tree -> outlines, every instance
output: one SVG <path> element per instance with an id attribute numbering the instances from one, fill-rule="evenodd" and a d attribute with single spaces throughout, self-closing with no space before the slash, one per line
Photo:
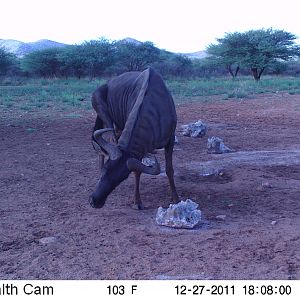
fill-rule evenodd
<path id="1" fill-rule="evenodd" d="M 50 48 L 45 50 L 35 51 L 30 53 L 25 56 L 22 61 L 21 64 L 22 69 L 30 74 L 46 77 L 55 77 L 59 75 L 60 69 L 60 63 L 58 59 L 58 53 L 62 50 L 58 48 Z"/>
<path id="2" fill-rule="evenodd" d="M 183 77 L 187 76 L 187 77 L 191 76 L 193 71 L 193 67 L 192 60 L 186 56 L 181 54 L 177 54 L 164 50 L 160 50 L 160 52 L 159 56 L 157 60 L 151 64 L 156 70 L 164 76 L 176 76 Z"/>
<path id="3" fill-rule="evenodd" d="M 294 76 L 300 76 L 300 59 L 296 60 L 292 60 L 286 63 L 286 70 L 284 72 L 285 75 Z"/>
<path id="4" fill-rule="evenodd" d="M 110 66 L 114 63 L 115 59 L 115 55 L 114 44 L 107 40 L 103 38 L 97 40 L 93 40 L 85 42 L 79 45 L 74 45 L 65 47 L 58 55 L 58 59 L 60 63 L 60 74 L 66 77 L 71 76 L 76 76 L 79 80 L 82 76 L 87 75 L 91 79 L 103 75 Z"/>
<path id="5" fill-rule="evenodd" d="M 84 55 L 84 62 L 86 71 L 90 78 L 94 78 L 96 76 L 100 76 L 111 66 L 112 66 L 115 60 L 115 50 L 114 43 L 111 43 L 108 39 L 102 38 L 98 40 L 93 40 L 86 42 L 81 45 L 81 50 Z"/>
<path id="6" fill-rule="evenodd" d="M 216 60 L 212 59 L 212 57 L 204 57 L 206 58 L 192 60 L 193 69 L 192 74 L 197 77 L 201 77 L 209 79 L 209 78 L 219 76 L 224 76 L 226 71 L 223 67 L 221 63 L 220 65 Z"/>
<path id="7" fill-rule="evenodd" d="M 116 61 L 121 72 L 128 71 L 140 71 L 151 65 L 153 63 L 159 60 L 160 50 L 154 46 L 152 42 L 143 42 L 145 43 L 137 42 L 139 43 L 129 42 L 120 41 L 116 43 Z"/>
<path id="8" fill-rule="evenodd" d="M 257 82 L 260 78 L 265 69 L 273 65 L 278 61 L 287 61 L 291 59 L 300 54 L 300 47 L 294 44 L 294 40 L 296 39 L 296 36 L 288 32 L 281 30 L 273 30 L 272 28 L 265 30 L 264 29 L 258 30 L 252 30 L 245 33 L 246 38 L 243 47 L 243 52 L 244 56 L 243 61 L 244 65 L 250 68 L 254 78 Z"/>
<path id="9" fill-rule="evenodd" d="M 237 32 L 233 33 L 227 33 L 224 38 L 218 40 L 219 44 L 209 46 L 207 51 L 221 63 L 226 64 L 227 68 L 233 77 L 235 77 L 241 65 L 250 68 L 251 71 L 255 80 L 259 81 L 261 76 L 266 68 L 270 67 L 279 61 L 287 61 L 300 54 L 300 47 L 294 43 L 296 36 L 288 32 L 281 30 L 274 30 L 271 28 L 269 29 L 252 30 L 242 33 Z M 234 73 L 231 66 L 235 65 L 235 71 Z"/>
<path id="10" fill-rule="evenodd" d="M 75 76 L 79 79 L 86 74 L 86 57 L 84 49 L 85 48 L 81 45 L 73 45 L 62 48 L 62 50 L 58 55 L 58 60 L 60 64 L 60 73 L 61 75 L 66 77 L 71 76 Z"/>
<path id="11" fill-rule="evenodd" d="M 0 48 L 0 75 L 6 75 L 10 69 L 17 65 L 17 59 L 15 55 L 6 51 L 5 48 L 1 47 Z"/>
<path id="12" fill-rule="evenodd" d="M 242 33 L 234 32 L 236 33 L 229 33 L 223 38 L 217 40 L 219 44 L 213 44 L 209 45 L 207 49 L 207 53 L 212 56 L 208 59 L 213 63 L 213 59 L 215 64 L 224 65 L 232 77 L 233 79 L 237 76 L 240 69 L 241 61 L 242 61 L 241 46 L 244 42 L 243 40 L 244 38 Z"/>

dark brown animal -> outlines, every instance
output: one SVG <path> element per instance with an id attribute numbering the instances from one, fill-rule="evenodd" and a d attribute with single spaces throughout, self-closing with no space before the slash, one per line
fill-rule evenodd
<path id="1" fill-rule="evenodd" d="M 166 170 L 171 189 L 173 201 L 178 201 L 178 197 L 174 183 L 172 157 L 177 119 L 174 102 L 161 77 L 157 72 L 150 68 L 142 72 L 131 72 L 125 73 L 109 81 L 100 87 L 93 93 L 92 100 L 93 107 L 97 113 L 97 117 L 92 138 L 94 147 L 102 156 L 100 160 L 101 175 L 95 191 L 90 197 L 90 204 L 97 209 L 103 206 L 107 197 L 113 190 L 117 186 L 128 177 L 132 170 L 136 173 L 135 203 L 140 210 L 143 206 L 140 198 L 139 187 L 139 181 L 141 173 L 156 175 L 160 173 L 160 169 L 157 159 L 154 166 L 150 167 L 145 166 L 141 161 L 145 154 L 161 148 L 165 148 Z M 105 140 L 104 135 L 109 133 L 109 138 Z M 104 163 L 103 156 L 107 156 L 108 160 Z"/>

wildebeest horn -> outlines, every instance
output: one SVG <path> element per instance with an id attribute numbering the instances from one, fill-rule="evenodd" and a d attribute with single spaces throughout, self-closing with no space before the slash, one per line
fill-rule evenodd
<path id="1" fill-rule="evenodd" d="M 117 146 L 110 143 L 105 140 L 102 136 L 105 132 L 111 131 L 115 131 L 114 130 L 113 128 L 106 128 L 104 129 L 96 130 L 93 134 L 94 137 L 99 146 L 106 151 L 109 156 L 109 157 L 111 160 L 115 160 L 119 158 L 122 154 L 120 150 Z"/>
<path id="2" fill-rule="evenodd" d="M 131 171 L 137 171 L 148 174 L 152 175 L 156 175 L 160 174 L 160 166 L 156 158 L 157 157 L 154 157 L 155 161 L 155 164 L 152 166 L 147 166 L 137 159 L 133 158 L 129 158 L 127 161 L 127 168 Z"/>

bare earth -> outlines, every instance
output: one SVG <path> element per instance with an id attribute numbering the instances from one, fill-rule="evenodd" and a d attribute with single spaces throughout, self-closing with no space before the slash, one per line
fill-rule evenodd
<path id="1" fill-rule="evenodd" d="M 203 222 L 193 230 L 168 228 L 159 226 L 154 222 L 158 206 L 167 207 L 170 203 L 170 193 L 166 175 L 152 176 L 146 175 L 142 176 L 141 193 L 146 210 L 142 211 L 133 210 L 130 206 L 133 194 L 134 182 L 132 175 L 111 194 L 103 208 L 99 210 L 91 208 L 88 203 L 88 196 L 93 190 L 98 179 L 97 158 L 89 140 L 95 117 L 94 113 L 79 111 L 77 115 L 59 114 L 50 111 L 45 113 L 0 113 L 0 279 L 300 279 L 300 95 L 277 94 L 257 96 L 253 99 L 229 101 L 223 101 L 216 98 L 209 102 L 188 104 L 177 106 L 178 118 L 177 134 L 179 141 L 174 152 L 175 179 L 179 195 L 183 200 L 190 198 L 197 202 L 203 214 Z M 180 136 L 180 125 L 201 119 L 209 125 L 207 136 L 201 140 Z M 230 154 L 216 155 L 206 153 L 206 139 L 211 136 L 218 136 L 224 139 L 225 144 L 238 152 Z M 158 151 L 158 157 L 163 167 L 163 151 Z M 218 215 L 226 215 L 225 220 L 218 220 Z"/>

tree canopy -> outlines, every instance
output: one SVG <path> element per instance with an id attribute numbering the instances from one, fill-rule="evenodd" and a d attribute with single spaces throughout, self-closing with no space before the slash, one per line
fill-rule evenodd
<path id="1" fill-rule="evenodd" d="M 208 46 L 207 51 L 210 56 L 214 59 L 216 64 L 224 65 L 234 79 L 237 75 L 241 65 L 243 56 L 241 52 L 241 47 L 244 43 L 244 35 L 238 32 L 233 33 L 229 33 L 223 38 L 217 38 L 218 44 L 212 44 Z"/>
<path id="2" fill-rule="evenodd" d="M 209 56 L 203 59 L 192 59 L 185 55 L 173 53 L 156 47 L 152 42 L 143 42 L 122 40 L 118 41 L 112 41 L 102 38 L 85 42 L 79 45 L 72 45 L 59 48 L 53 48 L 32 52 L 24 57 L 18 59 L 13 55 L 0 48 L 0 75 L 12 74 L 25 74 L 29 76 L 56 77 L 63 76 L 67 78 L 74 76 L 78 78 L 87 77 L 91 79 L 96 77 L 113 76 L 129 71 L 140 71 L 150 66 L 158 70 L 163 76 L 182 77 L 202 77 L 223 76 L 227 70 L 234 79 L 238 73 L 247 74 L 252 73 L 255 79 L 259 80 L 264 71 L 274 74 L 281 74 L 288 69 L 292 70 L 293 74 L 298 74 L 299 64 L 294 58 L 299 55 L 300 49 L 299 45 L 295 45 L 296 36 L 283 30 L 262 29 L 243 32 L 228 33 L 222 38 L 217 39 L 217 43 L 209 45 L 207 49 Z"/>
<path id="3" fill-rule="evenodd" d="M 50 77 L 59 76 L 59 70 L 60 66 L 59 61 L 57 56 L 59 52 L 59 48 L 50 48 L 48 49 L 32 52 L 25 56 L 22 62 L 21 66 L 24 71 L 30 74 L 34 74 L 40 76 L 46 77 L 46 76 Z"/>
<path id="4" fill-rule="evenodd" d="M 139 71 L 144 69 L 149 66 L 153 63 L 158 61 L 160 56 L 160 52 L 161 50 L 154 46 L 152 42 L 135 43 L 133 42 L 120 41 L 115 44 L 116 54 L 116 63 L 118 68 L 122 71 Z"/>
<path id="5" fill-rule="evenodd" d="M 192 67 L 191 60 L 183 55 L 179 55 L 162 50 L 156 47 L 150 42 L 140 42 L 136 43 L 123 41 L 112 41 L 102 38 L 98 40 L 92 40 L 79 45 L 73 45 L 62 48 L 55 48 L 32 52 L 22 59 L 22 69 L 30 74 L 44 77 L 69 76 L 75 76 L 79 79 L 84 76 L 88 76 L 90 79 L 105 75 L 114 75 L 129 71 L 140 71 L 150 66 L 155 66 L 167 75 L 182 76 L 188 74 Z"/>
<path id="6" fill-rule="evenodd" d="M 241 33 L 237 32 L 231 33 L 227 33 L 224 38 L 218 39 L 217 38 L 218 44 L 209 45 L 207 49 L 208 53 L 213 57 L 221 64 L 225 65 L 232 76 L 235 77 L 241 65 L 250 69 L 255 80 L 259 80 L 262 74 L 267 67 L 271 67 L 280 61 L 287 61 L 299 55 L 300 53 L 300 49 L 298 45 L 295 45 L 296 36 L 291 33 L 281 30 L 274 30 L 270 28 L 268 29 L 252 30 Z M 235 66 L 235 71 L 234 73 L 231 66 Z"/>
<path id="7" fill-rule="evenodd" d="M 17 63 L 17 59 L 15 55 L 7 51 L 2 47 L 0 47 L 0 75 L 6 75 L 10 69 L 14 67 Z"/>

